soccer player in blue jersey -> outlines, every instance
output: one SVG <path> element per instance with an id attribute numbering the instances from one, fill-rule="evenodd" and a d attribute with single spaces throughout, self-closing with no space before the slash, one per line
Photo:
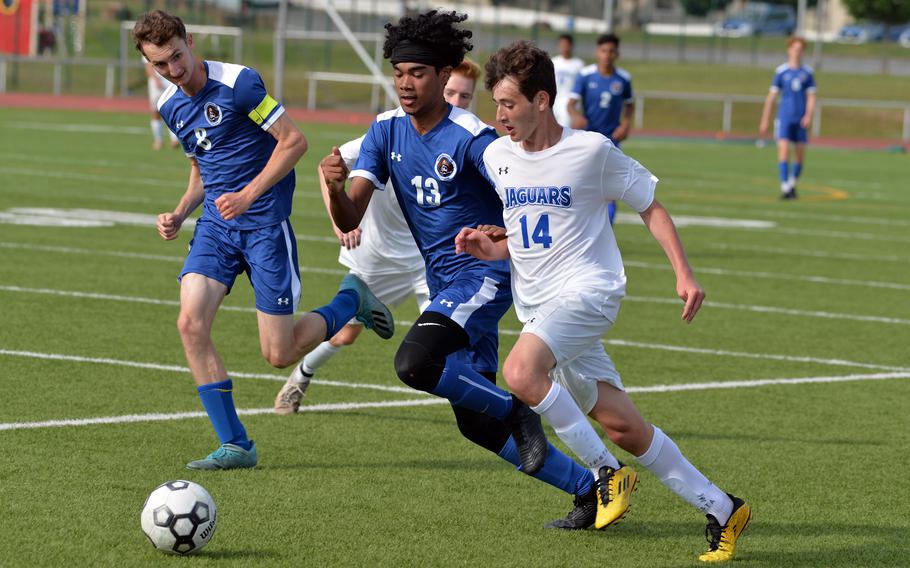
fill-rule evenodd
<path id="1" fill-rule="evenodd" d="M 595 53 L 596 63 L 583 68 L 576 80 L 567 108 L 572 120 L 572 128 L 597 132 L 607 137 L 618 147 L 628 137 L 634 112 L 634 104 L 631 75 L 626 70 L 614 65 L 619 56 L 620 39 L 615 34 L 609 33 L 600 36 L 597 41 L 597 48 Z M 612 201 L 609 207 L 609 218 L 612 225 L 615 217 L 616 205 Z M 579 112 L 576 105 L 580 98 L 583 112 Z"/>
<path id="2" fill-rule="evenodd" d="M 457 27 L 467 16 L 434 10 L 387 25 L 384 55 L 393 64 L 395 84 L 401 107 L 378 116 L 365 138 L 346 193 L 344 185 L 349 173 L 338 151 L 323 159 L 320 166 L 328 189 L 333 220 L 342 232 L 357 228 L 375 190 L 383 190 L 390 180 L 407 222 L 426 263 L 431 302 L 407 333 L 395 357 L 395 369 L 402 381 L 415 388 L 450 400 L 460 432 L 472 442 L 493 452 L 533 476 L 576 496 L 576 507 L 563 522 L 571 528 L 585 528 L 595 522 L 594 476 L 547 442 L 538 416 L 521 402 L 494 384 L 498 363 L 498 322 L 512 302 L 508 263 L 484 261 L 455 253 L 454 238 L 462 227 L 502 223 L 502 208 L 482 165 L 483 150 L 498 137 L 494 130 L 469 112 L 446 104 L 443 91 L 451 72 L 470 48 L 471 32 Z"/>
<path id="3" fill-rule="evenodd" d="M 811 125 L 816 103 L 816 87 L 812 68 L 802 64 L 802 57 L 805 47 L 805 39 L 798 37 L 789 37 L 787 44 L 788 62 L 777 67 L 768 95 L 765 101 L 759 128 L 761 138 L 767 135 L 772 106 L 779 92 L 781 99 L 775 124 L 777 143 L 779 172 L 781 187 L 781 199 L 793 199 L 797 198 L 796 183 L 802 171 L 809 129 Z M 795 162 L 791 172 L 789 164 L 789 147 L 792 142 L 795 154 Z"/>
<path id="4" fill-rule="evenodd" d="M 391 314 L 356 277 L 346 277 L 337 296 L 330 303 L 294 321 L 300 290 L 295 236 L 288 221 L 295 183 L 293 168 L 308 146 L 304 137 L 279 103 L 269 96 L 257 71 L 240 65 L 197 59 L 192 52 L 193 42 L 180 19 L 159 10 L 144 15 L 133 28 L 136 46 L 158 73 L 173 84 L 158 100 L 157 107 L 168 127 L 177 135 L 190 162 L 189 186 L 174 211 L 158 215 L 157 230 L 164 240 L 175 240 L 184 221 L 201 204 L 204 212 L 196 224 L 190 249 L 180 276 L 180 310 L 178 328 L 199 395 L 222 445 L 207 457 L 187 464 L 190 469 L 225 469 L 254 467 L 258 461 L 257 450 L 238 417 L 232 397 L 232 383 L 211 338 L 211 328 L 219 306 L 241 272 L 247 272 L 255 293 L 262 355 L 275 367 L 289 367 L 355 316 L 386 339 L 393 334 Z"/>

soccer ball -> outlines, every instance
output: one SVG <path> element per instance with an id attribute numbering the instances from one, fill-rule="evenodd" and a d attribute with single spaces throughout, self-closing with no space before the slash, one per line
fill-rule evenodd
<path id="1" fill-rule="evenodd" d="M 196 553 L 204 547 L 212 537 L 216 527 L 216 506 L 210 495 L 202 486 L 187 480 L 175 480 L 164 483 L 153 490 L 147 498 L 141 513 L 141 528 L 154 547 L 163 552 L 184 555 Z"/>

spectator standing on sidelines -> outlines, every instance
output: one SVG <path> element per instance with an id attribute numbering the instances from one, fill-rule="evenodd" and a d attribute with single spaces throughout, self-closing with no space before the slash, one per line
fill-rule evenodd
<path id="1" fill-rule="evenodd" d="M 147 79 L 148 94 L 151 114 L 150 125 L 153 138 L 153 149 L 157 151 L 161 149 L 163 145 L 163 125 L 159 111 L 158 113 L 157 103 L 161 96 L 172 84 L 155 71 L 154 67 L 143 57 L 144 66 Z M 176 135 L 169 129 L 167 129 L 171 145 L 174 149 L 180 145 Z"/>

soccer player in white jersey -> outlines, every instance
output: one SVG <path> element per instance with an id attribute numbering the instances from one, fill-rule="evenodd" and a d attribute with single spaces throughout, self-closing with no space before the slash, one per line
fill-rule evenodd
<path id="1" fill-rule="evenodd" d="M 346 276 L 339 292 L 329 304 L 294 320 L 301 291 L 295 237 L 288 220 L 295 183 L 294 167 L 307 148 L 306 140 L 280 104 L 267 94 L 262 78 L 252 69 L 238 65 L 197 59 L 192 52 L 193 41 L 179 18 L 157 10 L 142 16 L 134 27 L 135 46 L 164 78 L 175 84 L 160 97 L 157 107 L 168 127 L 177 134 L 191 164 L 188 187 L 174 211 L 158 215 L 157 231 L 164 240 L 175 240 L 184 221 L 200 205 L 204 206 L 201 218 L 197 220 L 186 260 L 180 274 L 180 312 L 177 323 L 185 353 L 201 400 L 221 445 L 205 458 L 186 464 L 191 469 L 227 469 L 255 467 L 258 460 L 257 450 L 238 417 L 232 396 L 233 384 L 212 341 L 211 330 L 218 309 L 240 272 L 247 273 L 255 293 L 261 352 L 271 365 L 283 368 L 298 362 L 303 355 L 334 334 L 354 316 L 387 339 L 394 332 L 391 314 L 355 275 Z"/>
<path id="2" fill-rule="evenodd" d="M 150 107 L 150 126 L 153 138 L 153 149 L 157 151 L 161 149 L 163 145 L 163 125 L 160 114 L 157 108 L 157 102 L 166 89 L 172 84 L 155 71 L 153 66 L 143 57 L 144 66 L 147 79 L 147 84 Z M 179 142 L 175 134 L 167 128 L 171 146 L 176 149 L 179 145 Z"/>
<path id="3" fill-rule="evenodd" d="M 699 558 L 707 562 L 732 560 L 738 538 L 751 517 L 750 507 L 738 498 L 721 491 L 687 461 L 673 441 L 658 428 L 645 422 L 626 393 L 613 363 L 605 351 L 600 337 L 614 326 L 626 282 L 621 256 L 607 215 L 607 202 L 617 198 L 636 210 L 666 254 L 677 276 L 676 292 L 685 303 L 681 319 L 691 323 L 701 305 L 705 293 L 695 278 L 671 218 L 654 196 L 657 178 L 600 134 L 561 128 L 551 111 L 555 88 L 551 62 L 546 53 L 527 42 L 518 42 L 495 53 L 486 66 L 486 84 L 497 106 L 497 120 L 509 134 L 488 145 L 482 159 L 503 203 L 505 230 L 464 228 L 455 239 L 457 250 L 488 261 L 510 258 L 516 310 L 525 327 L 503 366 L 503 374 L 511 390 L 550 422 L 559 436 L 591 470 L 622 477 L 624 506 L 638 477 L 634 471 L 618 462 L 592 428 L 583 412 L 599 421 L 612 441 L 631 454 L 674 492 L 708 516 L 709 550 Z"/>
<path id="4" fill-rule="evenodd" d="M 554 114 L 558 123 L 564 127 L 571 127 L 572 118 L 567 108 L 570 103 L 570 97 L 578 75 L 585 66 L 584 61 L 577 57 L 573 56 L 574 39 L 571 34 L 559 35 L 558 44 L 559 55 L 552 57 L 555 73 L 557 90 L 554 105 Z M 573 98 L 571 102 L 574 106 L 576 102 Z"/>
<path id="5" fill-rule="evenodd" d="M 411 296 L 415 296 L 420 312 L 430 303 L 423 259 L 406 222 L 392 188 L 387 185 L 386 190 L 373 197 L 358 228 L 345 234 L 333 224 L 333 229 L 342 246 L 338 261 L 362 279 L 379 299 L 387 305 L 397 306 Z M 362 330 L 362 325 L 355 319 L 342 328 L 340 332 L 307 354 L 288 379 L 276 397 L 274 408 L 276 413 L 286 415 L 296 413 L 315 372 L 345 347 L 353 344 Z M 466 58 L 453 69 L 444 89 L 444 98 L 449 104 L 466 110 L 473 100 L 480 67 L 471 60 Z M 348 170 L 352 169 L 360 154 L 361 145 L 365 135 L 342 145 L 339 149 Z M 327 188 L 320 169 L 317 174 L 326 208 L 330 211 Z"/>
<path id="6" fill-rule="evenodd" d="M 813 118 L 816 102 L 816 87 L 812 68 L 802 64 L 802 54 L 805 48 L 805 39 L 797 37 L 790 37 L 787 43 L 788 61 L 777 68 L 764 104 L 759 128 L 762 139 L 767 134 L 772 106 L 779 93 L 781 99 L 775 123 L 777 143 L 781 199 L 797 199 L 796 184 L 802 170 L 809 130 Z M 789 166 L 789 148 L 792 143 L 796 159 L 791 172 Z"/>

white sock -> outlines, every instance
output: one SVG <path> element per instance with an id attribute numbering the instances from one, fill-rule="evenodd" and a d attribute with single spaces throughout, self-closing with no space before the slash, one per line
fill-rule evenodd
<path id="1" fill-rule="evenodd" d="M 168 128 L 168 133 L 169 137 L 172 142 L 178 142 L 178 137 L 169 129 Z"/>
<path id="2" fill-rule="evenodd" d="M 620 466 L 617 459 L 611 454 L 584 415 L 568 391 L 561 388 L 559 384 L 554 382 L 544 400 L 532 409 L 546 419 L 554 429 L 557 435 L 571 450 L 596 476 L 600 466 L 610 466 L 617 470 Z"/>
<path id="3" fill-rule="evenodd" d="M 155 142 L 160 143 L 162 140 L 162 121 L 159 119 L 151 119 L 150 122 L 151 131 Z"/>
<path id="4" fill-rule="evenodd" d="M 781 182 L 781 191 L 782 193 L 786 193 L 790 191 L 791 187 L 790 183 L 788 182 Z"/>
<path id="5" fill-rule="evenodd" d="M 301 365 L 301 370 L 308 375 L 313 375 L 317 369 L 324 365 L 331 358 L 340 351 L 341 347 L 337 347 L 333 345 L 328 341 L 324 341 L 309 353 L 305 357 Z"/>
<path id="6" fill-rule="evenodd" d="M 796 184 L 796 177 L 795 177 L 792 175 L 791 175 L 788 180 L 788 184 L 791 188 L 795 186 Z"/>
<path id="7" fill-rule="evenodd" d="M 722 526 L 726 524 L 732 512 L 733 505 L 731 499 L 700 472 L 682 455 L 677 445 L 656 426 L 654 426 L 654 435 L 650 446 L 643 456 L 637 457 L 638 462 L 660 479 L 662 483 L 684 500 L 704 513 L 713 515 Z"/>

